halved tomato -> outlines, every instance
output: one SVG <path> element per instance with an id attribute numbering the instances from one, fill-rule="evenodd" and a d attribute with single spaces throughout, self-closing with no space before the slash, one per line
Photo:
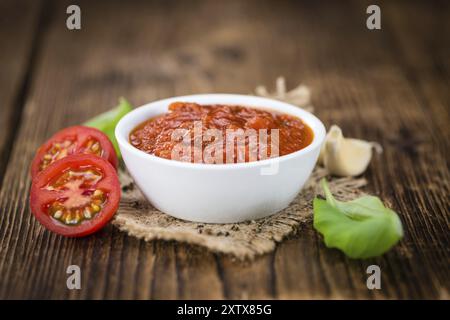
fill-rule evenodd
<path id="1" fill-rule="evenodd" d="M 118 209 L 120 198 L 120 186 L 117 174 L 114 167 L 106 160 L 95 155 L 83 154 L 75 154 L 66 157 L 49 165 L 45 170 L 40 173 L 32 183 L 30 199 L 31 211 L 41 224 L 49 230 L 62 235 L 72 237 L 79 237 L 91 234 L 102 228 L 113 216 Z"/>
<path id="2" fill-rule="evenodd" d="M 73 126 L 60 131 L 53 136 L 39 148 L 31 166 L 31 175 L 33 180 L 38 173 L 42 171 L 52 163 L 69 155 L 80 153 L 96 155 L 106 159 L 117 169 L 118 161 L 113 145 L 107 136 L 102 132 L 94 128 L 83 126 Z"/>

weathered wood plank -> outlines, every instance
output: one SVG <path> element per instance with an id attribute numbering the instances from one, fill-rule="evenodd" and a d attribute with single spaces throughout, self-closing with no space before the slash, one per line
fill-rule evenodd
<path id="1" fill-rule="evenodd" d="M 1 224 L 0 268 L 3 275 L 0 280 L 0 296 L 11 298 L 23 297 L 34 298 L 176 298 L 193 294 L 190 290 L 185 293 L 179 283 L 195 270 L 189 266 L 199 260 L 180 252 L 177 257 L 174 244 L 159 242 L 150 244 L 130 238 L 110 226 L 95 236 L 78 240 L 61 238 L 46 231 L 33 219 L 29 211 L 27 202 L 29 186 L 28 167 L 37 146 L 50 135 L 62 127 L 82 122 L 87 118 L 115 104 L 119 96 L 135 97 L 138 103 L 176 94 L 190 92 L 192 83 L 202 83 L 204 75 L 192 73 L 190 78 L 180 77 L 185 72 L 181 61 L 187 57 L 179 57 L 177 52 L 168 52 L 166 45 L 161 39 L 161 30 L 168 30 L 167 35 L 176 38 L 179 28 L 171 29 L 173 22 L 179 20 L 185 8 L 179 8 L 173 11 L 172 19 L 167 19 L 166 13 L 171 12 L 170 4 L 161 1 L 153 3 L 139 3 L 124 10 L 119 2 L 95 3 L 85 1 L 80 3 L 83 14 L 83 29 L 79 31 L 70 31 L 65 28 L 65 8 L 70 2 L 56 2 L 51 8 L 52 17 L 32 79 L 32 89 L 27 99 L 17 140 L 5 178 L 5 186 L 0 196 Z M 83 271 L 82 291 L 69 291 L 66 287 L 66 267 L 71 264 L 79 265 Z M 214 258 L 205 266 L 205 280 L 220 283 Z M 215 296 L 221 297 L 220 287 Z M 191 282 L 183 287 L 191 288 Z M 107 21 L 115 21 L 112 26 Z"/>
<path id="2" fill-rule="evenodd" d="M 58 1 L 49 6 L 50 25 L 42 38 L 30 81 L 30 90 L 26 97 L 23 115 L 0 195 L 0 298 L 19 298 L 127 299 L 168 298 L 436 298 L 449 289 L 448 266 L 448 167 L 446 153 L 448 146 L 448 70 L 448 46 L 439 46 L 443 22 L 431 23 L 433 7 L 414 5 L 405 11 L 404 2 L 383 7 L 383 31 L 370 32 L 364 27 L 366 4 L 358 2 L 321 5 L 314 3 L 255 1 L 136 2 L 129 6 L 119 2 L 82 2 L 82 31 L 70 31 L 65 28 L 65 8 L 70 1 Z M 200 92 L 250 92 L 257 83 L 271 84 L 278 75 L 285 75 L 292 86 L 302 81 L 312 87 L 317 114 L 328 124 L 338 123 L 348 135 L 381 142 L 385 148 L 383 155 L 377 157 L 366 175 L 370 184 L 369 190 L 389 202 L 400 215 L 405 227 L 405 238 L 399 246 L 381 258 L 367 261 L 351 261 L 337 251 L 325 248 L 319 235 L 308 225 L 278 247 L 276 251 L 253 262 L 237 262 L 226 256 L 214 255 L 201 248 L 161 241 L 149 243 L 131 238 L 110 226 L 93 236 L 83 239 L 65 239 L 45 231 L 32 217 L 28 207 L 28 167 L 36 147 L 50 135 L 63 127 L 81 122 L 114 104 L 119 96 L 127 96 L 136 104 L 168 96 Z M 382 272 L 382 291 L 369 291 L 366 287 L 366 267 L 374 263 L 380 265 Z M 77 263 L 83 271 L 81 291 L 66 290 L 66 266 Z M 417 9 L 426 12 L 427 21 L 417 38 L 411 34 L 409 19 L 417 19 Z M 431 46 L 427 44 L 428 31 L 436 35 Z"/>
<path id="3" fill-rule="evenodd" d="M 423 106 L 405 72 L 401 59 L 390 40 L 385 37 L 388 30 L 376 33 L 368 31 L 363 24 L 366 5 L 356 2 L 352 8 L 341 9 L 339 4 L 323 6 L 310 4 L 307 9 L 299 4 L 286 11 L 284 17 L 293 25 L 285 28 L 302 31 L 296 37 L 299 47 L 299 69 L 291 68 L 292 78 L 301 70 L 305 81 L 315 89 L 314 102 L 318 114 L 327 124 L 338 123 L 348 135 L 381 142 L 385 149 L 385 153 L 375 160 L 367 175 L 370 183 L 369 190 L 389 201 L 400 214 L 405 226 L 405 239 L 398 247 L 384 257 L 373 261 L 361 262 L 346 261 L 342 255 L 334 257 L 331 250 L 323 251 L 322 244 L 309 241 L 297 242 L 297 253 L 313 247 L 314 254 L 305 254 L 305 259 L 315 267 L 307 273 L 315 283 L 304 277 L 293 283 L 293 265 L 294 249 L 290 249 L 290 255 L 283 252 L 288 243 L 281 245 L 277 253 L 289 258 L 276 257 L 277 292 L 284 297 L 303 297 L 313 295 L 320 298 L 365 298 L 369 297 L 402 298 L 438 297 L 442 290 L 448 290 L 449 280 L 447 271 L 448 257 L 448 201 L 447 196 L 448 168 L 446 164 L 447 126 L 437 131 L 429 119 L 428 108 Z M 383 291 L 369 292 L 365 285 L 365 269 L 371 263 L 379 264 L 384 274 Z M 446 118 L 448 114 L 434 105 L 436 117 Z M 404 15 L 403 6 L 388 10 L 397 10 L 395 14 Z M 438 50 L 433 56 L 438 60 L 444 55 Z M 432 208 L 421 204 L 426 202 L 434 204 Z M 405 28 L 398 33 L 409 32 Z M 390 19 L 383 15 L 384 22 Z M 346 19 L 341 18 L 344 10 Z M 434 186 L 430 191 L 426 186 Z"/>
<path id="4" fill-rule="evenodd" d="M 393 42 L 397 44 L 396 53 L 403 58 L 397 61 L 401 65 L 419 104 L 423 115 L 422 121 L 428 125 L 426 135 L 428 139 L 418 140 L 418 151 L 410 147 L 412 162 L 410 167 L 412 171 L 421 172 L 410 179 L 411 183 L 405 194 L 404 206 L 414 201 L 423 213 L 423 226 L 420 231 L 425 233 L 422 241 L 417 241 L 418 254 L 426 267 L 420 270 L 418 276 L 422 276 L 426 268 L 435 270 L 433 284 L 442 298 L 449 290 L 449 276 L 448 271 L 449 251 L 448 247 L 450 239 L 448 230 L 450 226 L 449 217 L 450 173 L 448 169 L 448 151 L 450 147 L 450 129 L 448 125 L 450 118 L 450 93 L 448 89 L 450 82 L 450 47 L 447 38 L 450 31 L 450 6 L 448 2 L 442 1 L 435 1 L 427 5 L 422 2 L 415 2 L 408 6 L 402 8 L 399 3 L 389 3 L 390 24 L 388 26 L 393 38 Z M 417 131 L 423 130 L 424 124 L 418 124 Z M 431 141 L 430 145 L 426 146 L 425 141 Z M 420 161 L 416 160 L 418 152 Z M 427 25 L 426 29 L 420 26 Z M 414 21 L 420 21 L 419 25 Z"/>
<path id="5" fill-rule="evenodd" d="M 178 299 L 221 299 L 225 298 L 224 294 L 223 281 L 218 275 L 218 271 L 214 255 L 201 248 L 185 245 L 177 245 L 176 250 L 176 259 L 178 290 Z"/>
<path id="6" fill-rule="evenodd" d="M 224 294 L 227 299 L 272 299 L 277 297 L 274 284 L 276 274 L 273 271 L 273 254 L 269 254 L 258 258 L 251 262 L 244 262 L 236 261 L 228 257 L 221 257 L 218 263 L 219 271 L 222 276 L 224 284 Z"/>
<path id="7" fill-rule="evenodd" d="M 38 50 L 41 33 L 44 21 L 41 16 L 41 1 L 8 1 L 0 1 L 0 38 L 2 41 L 2 50 L 0 50 L 0 99 L 1 103 L 0 112 L 0 186 L 2 181 L 7 162 L 9 158 L 14 138 L 16 135 L 16 127 L 19 122 L 23 105 L 23 98 L 27 93 L 29 85 L 29 77 L 34 66 L 34 57 Z"/>

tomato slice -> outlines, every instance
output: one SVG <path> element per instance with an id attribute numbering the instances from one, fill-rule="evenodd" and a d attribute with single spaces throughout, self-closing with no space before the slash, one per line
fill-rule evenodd
<path id="1" fill-rule="evenodd" d="M 41 224 L 49 230 L 64 236 L 75 237 L 82 237 L 93 233 L 102 228 L 113 216 L 118 209 L 120 198 L 120 186 L 117 174 L 114 167 L 106 160 L 95 155 L 87 154 L 76 154 L 67 156 L 62 159 L 51 164 L 35 178 L 32 184 L 30 198 L 31 211 Z"/>
<path id="2" fill-rule="evenodd" d="M 94 128 L 83 126 L 73 126 L 60 131 L 53 136 L 39 148 L 31 166 L 31 175 L 33 179 L 42 171 L 54 162 L 72 154 L 83 153 L 97 155 L 108 160 L 116 169 L 118 165 L 118 160 L 113 145 L 107 136 L 99 130 Z"/>

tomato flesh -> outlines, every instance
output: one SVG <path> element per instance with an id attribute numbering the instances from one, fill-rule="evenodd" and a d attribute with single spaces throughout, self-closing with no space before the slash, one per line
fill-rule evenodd
<path id="1" fill-rule="evenodd" d="M 48 229 L 62 235 L 76 237 L 88 235 L 103 227 L 112 217 L 118 208 L 120 197 L 120 187 L 117 175 L 111 164 L 104 159 L 94 155 L 84 154 L 68 155 L 62 159 L 51 164 L 33 181 L 30 198 L 31 209 L 36 218 Z"/>
<path id="2" fill-rule="evenodd" d="M 102 173 L 91 169 L 87 170 L 69 170 L 65 172 L 55 181 L 45 187 L 48 190 L 58 190 L 61 196 L 52 203 L 48 205 L 47 214 L 67 225 L 76 225 L 81 223 L 87 219 L 92 219 L 104 206 L 107 199 L 107 193 L 100 189 L 94 186 L 102 179 Z"/>
<path id="3" fill-rule="evenodd" d="M 76 142 L 71 139 L 67 138 L 62 142 L 58 142 L 52 143 L 50 147 L 47 151 L 43 156 L 39 164 L 39 171 L 42 171 L 52 163 L 67 156 L 67 155 L 75 152 Z"/>
<path id="4" fill-rule="evenodd" d="M 119 163 L 112 144 L 106 135 L 97 129 L 83 126 L 75 126 L 61 130 L 40 147 L 33 161 L 31 168 L 32 179 L 40 172 L 44 170 L 50 165 L 56 161 L 61 159 L 69 155 L 79 153 L 95 155 L 107 159 L 116 169 Z"/>

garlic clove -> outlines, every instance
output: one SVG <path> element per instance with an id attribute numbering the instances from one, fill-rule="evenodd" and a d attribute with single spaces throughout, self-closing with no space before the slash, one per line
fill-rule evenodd
<path id="1" fill-rule="evenodd" d="M 295 88 L 289 91 L 287 89 L 286 82 L 284 77 L 278 77 L 276 80 L 276 90 L 273 92 L 269 92 L 266 87 L 262 86 L 258 86 L 255 90 L 256 95 L 283 101 L 293 104 L 307 111 L 312 112 L 315 110 L 311 104 L 311 95 L 310 90 L 307 86 L 303 85 L 299 85 Z"/>
<path id="2" fill-rule="evenodd" d="M 344 137 L 341 129 L 334 124 L 330 129 L 323 144 L 319 158 L 319 163 L 323 165 L 331 174 L 339 176 L 356 176 L 362 174 L 367 169 L 373 154 L 372 149 L 374 148 L 381 153 L 381 146 L 376 143 L 357 139 L 347 138 Z"/>

